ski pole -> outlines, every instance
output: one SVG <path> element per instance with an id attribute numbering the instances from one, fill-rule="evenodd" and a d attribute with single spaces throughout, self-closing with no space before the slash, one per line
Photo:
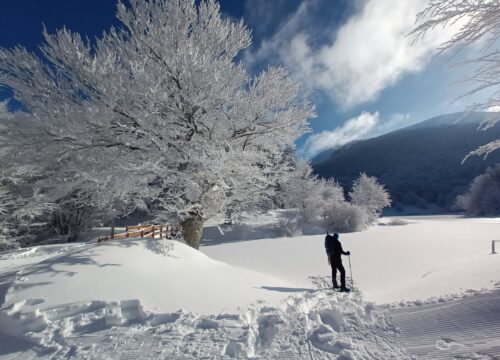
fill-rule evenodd
<path id="1" fill-rule="evenodd" d="M 350 274 L 351 280 L 351 286 L 354 291 L 353 279 L 352 274 L 352 270 L 350 258 L 350 254 L 348 257 L 349 261 Z"/>

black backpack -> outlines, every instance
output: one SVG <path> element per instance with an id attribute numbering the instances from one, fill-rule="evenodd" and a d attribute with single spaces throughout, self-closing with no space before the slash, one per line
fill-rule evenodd
<path id="1" fill-rule="evenodd" d="M 334 250 L 334 238 L 332 235 L 328 234 L 327 234 L 325 238 L 325 249 L 328 255 L 333 254 Z"/>

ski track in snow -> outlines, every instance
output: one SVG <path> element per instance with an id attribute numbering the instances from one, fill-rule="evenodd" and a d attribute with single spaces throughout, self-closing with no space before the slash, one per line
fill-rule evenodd
<path id="1" fill-rule="evenodd" d="M 19 323 L 30 321 L 33 325 L 32 331 L 20 336 L 5 335 L 5 330 L 0 332 L 0 343 L 18 346 L 17 351 L 6 354 L 0 350 L 0 359 L 109 359 L 247 359 L 251 358 L 272 359 L 410 359 L 408 355 L 396 345 L 391 344 L 396 328 L 386 321 L 386 311 L 376 311 L 371 303 L 364 303 L 357 291 L 347 294 L 329 290 L 330 282 L 328 278 L 316 277 L 311 279 L 314 285 L 314 290 L 297 293 L 289 297 L 276 307 L 271 307 L 264 302 L 253 304 L 240 314 L 201 315 L 182 311 L 168 314 L 153 314 L 144 312 L 139 301 L 133 300 L 110 303 L 96 301 L 72 304 L 43 311 L 35 311 L 36 301 L 7 308 L 0 312 L 0 322 L 4 325 L 10 323 L 9 329 L 15 329 Z"/>
<path id="2" fill-rule="evenodd" d="M 394 340 L 414 355 L 424 359 L 476 359 L 487 360 L 500 359 L 500 289 L 487 293 L 479 294 L 437 304 L 430 304 L 406 308 L 394 309 L 389 312 L 393 322 L 402 332 L 394 335 Z"/>

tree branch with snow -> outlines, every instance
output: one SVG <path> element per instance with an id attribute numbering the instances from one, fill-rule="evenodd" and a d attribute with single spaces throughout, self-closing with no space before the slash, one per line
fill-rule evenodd
<path id="1" fill-rule="evenodd" d="M 480 49 L 479 54 L 462 63 L 472 65 L 476 68 L 471 76 L 466 80 L 471 83 L 470 89 L 459 98 L 485 91 L 491 91 L 491 95 L 485 101 L 473 104 L 470 108 L 471 111 L 490 111 L 499 107 L 500 103 L 499 76 L 500 70 L 500 53 L 498 49 L 498 40 L 500 33 L 500 5 L 499 1 L 483 0 L 430 0 L 426 9 L 417 14 L 417 24 L 411 34 L 417 42 L 427 33 L 438 27 L 448 27 L 456 24 L 460 24 L 459 30 L 447 41 L 440 45 L 440 52 L 452 49 L 459 51 L 465 48 L 476 46 Z M 500 141 L 494 141 L 470 153 L 465 157 L 464 161 L 471 156 L 480 155 L 486 155 L 500 148 Z M 482 124 L 481 128 L 486 129 L 498 122 L 499 116 Z"/>
<path id="2" fill-rule="evenodd" d="M 289 167 L 282 159 L 286 148 L 294 147 L 294 141 L 308 130 L 308 119 L 315 116 L 314 108 L 300 87 L 283 68 L 273 67 L 255 76 L 249 74 L 235 57 L 252 42 L 250 32 L 243 23 L 222 18 L 218 2 L 213 0 L 201 1 L 133 0 L 127 3 L 119 3 L 117 16 L 124 28 L 112 28 L 92 42 L 64 28 L 51 34 L 44 30 L 43 60 L 21 47 L 0 50 L 0 84 L 10 89 L 26 111 L 15 115 L 17 121 L 4 121 L 0 157 L 14 151 L 19 154 L 19 160 L 37 167 L 43 173 L 51 172 L 52 176 L 37 180 L 43 193 L 58 187 L 59 195 L 55 203 L 77 198 L 95 209 L 113 209 L 119 204 L 128 210 L 144 205 L 159 216 L 183 225 L 188 243 L 196 248 L 200 242 L 199 230 L 205 220 L 233 205 L 250 206 L 271 197 L 277 180 Z M 82 186 L 86 195 L 79 196 Z"/>

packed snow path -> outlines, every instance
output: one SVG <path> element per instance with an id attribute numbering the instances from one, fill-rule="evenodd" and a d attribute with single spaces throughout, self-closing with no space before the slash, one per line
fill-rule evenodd
<path id="1" fill-rule="evenodd" d="M 424 305 L 407 308 L 395 309 L 390 312 L 394 324 L 400 328 L 401 334 L 395 336 L 395 340 L 412 354 L 424 359 L 500 359 L 500 289 L 489 293 L 479 294 L 441 303 Z"/>
<path id="2" fill-rule="evenodd" d="M 284 359 L 293 360 L 306 359 L 315 360 L 338 359 L 387 359 L 402 360 L 411 358 L 401 349 L 392 343 L 394 327 L 386 322 L 385 312 L 375 311 L 373 305 L 364 303 L 357 292 L 348 294 L 330 291 L 328 278 L 313 278 L 314 289 L 297 292 L 275 308 L 264 302 L 251 305 L 242 313 L 225 313 L 209 316 L 181 311 L 167 314 L 144 313 L 139 302 L 131 300 L 114 303 L 95 301 L 50 309 L 38 314 L 44 317 L 48 325 L 41 331 L 36 329 L 20 338 L 4 334 L 0 336 L 0 343 L 7 345 L 0 353 L 1 360 L 56 359 L 174 359 L 178 360 L 197 359 Z M 13 315 L 14 310 L 7 310 L 3 315 Z M 29 315 L 25 310 L 24 316 Z"/>

